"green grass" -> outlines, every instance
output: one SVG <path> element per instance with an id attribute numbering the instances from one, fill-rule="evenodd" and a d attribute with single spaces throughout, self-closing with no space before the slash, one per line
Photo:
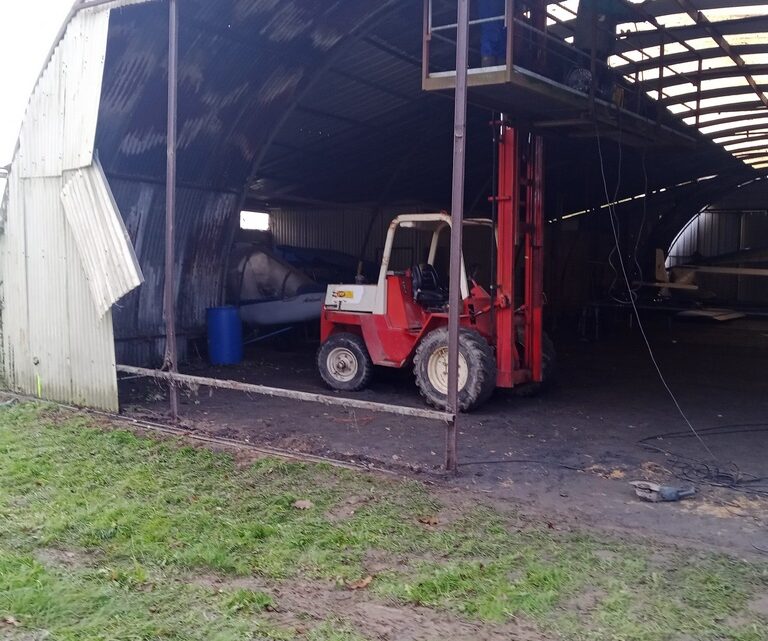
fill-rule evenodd
<path id="1" fill-rule="evenodd" d="M 280 624 L 273 611 L 282 607 L 268 586 L 290 589 L 292 580 L 336 583 L 341 588 L 368 575 L 366 554 L 390 560 L 365 593 L 368 598 L 435 608 L 491 624 L 523 617 L 555 637 L 576 641 L 672 641 L 676 639 L 755 641 L 768 640 L 768 620 L 747 608 L 754 596 L 768 593 L 767 568 L 712 554 L 653 549 L 650 545 L 577 532 L 555 532 L 478 505 L 459 512 L 451 523 L 426 528 L 418 518 L 437 515 L 443 506 L 422 484 L 397 482 L 321 465 L 303 465 L 267 459 L 239 466 L 228 455 L 138 437 L 126 432 L 96 429 L 86 418 L 30 404 L 0 410 L 0 622 L 6 615 L 21 621 L 23 630 L 47 630 L 52 640 L 99 639 L 307 639 L 311 641 L 359 641 L 366 633 L 339 613 L 297 628 Z M 257 577 L 266 589 L 237 586 L 236 577 Z M 335 516 L 352 496 L 356 512 L 344 518 Z M 301 498 L 313 502 L 310 510 L 297 510 L 293 504 Z M 219 583 L 193 580 L 199 576 L 219 577 Z M 13 626 L 0 624 L 0 637 Z"/>

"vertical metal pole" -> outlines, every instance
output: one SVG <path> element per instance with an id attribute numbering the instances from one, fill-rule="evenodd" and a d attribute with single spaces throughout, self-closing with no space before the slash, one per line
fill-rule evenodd
<path id="1" fill-rule="evenodd" d="M 697 93 L 696 100 L 696 108 L 695 125 L 697 129 L 700 124 L 701 99 L 702 85 L 703 63 L 703 56 L 700 55 L 698 62 L 697 85 L 696 89 Z"/>
<path id="2" fill-rule="evenodd" d="M 534 29 L 533 33 L 535 54 L 535 60 L 533 70 L 540 73 L 546 69 L 547 57 L 547 43 L 546 39 L 547 21 L 547 0 L 536 0 L 530 8 L 531 16 L 531 23 Z"/>
<path id="3" fill-rule="evenodd" d="M 516 11 L 515 0 L 506 0 L 505 7 L 505 26 L 507 30 L 506 68 L 507 81 L 511 80 L 515 60 L 514 51 L 516 44 L 516 37 L 515 30 L 517 26 L 515 21 L 516 15 Z"/>
<path id="4" fill-rule="evenodd" d="M 597 9 L 594 7 L 588 7 L 588 14 L 591 24 L 590 68 L 591 80 L 589 97 L 590 105 L 590 113 L 594 115 L 597 87 L 598 82 L 597 75 L 597 63 L 596 59 L 597 37 Z M 579 6 L 581 9 L 581 2 Z"/>
<path id="5" fill-rule="evenodd" d="M 458 0 L 455 108 L 452 193 L 449 311 L 449 339 L 448 346 L 449 356 L 447 408 L 455 417 L 447 429 L 446 440 L 446 469 L 455 472 L 458 466 L 457 441 L 457 425 L 459 410 L 458 393 L 459 341 L 460 318 L 462 303 L 460 282 L 462 274 L 461 266 L 462 254 L 465 166 L 467 103 L 468 53 L 469 17 L 469 0 Z"/>
<path id="6" fill-rule="evenodd" d="M 165 368 L 172 372 L 178 372 L 175 307 L 175 240 L 176 176 L 178 80 L 178 9 L 177 0 L 169 0 L 169 27 L 168 72 L 168 105 L 167 150 L 166 205 L 165 247 L 165 272 L 164 305 L 166 328 Z M 178 392 L 174 382 L 169 383 L 169 395 L 171 415 L 174 421 L 178 419 L 179 411 Z"/>
<path id="7" fill-rule="evenodd" d="M 665 56 L 665 41 L 663 32 L 661 32 L 661 37 L 659 57 L 659 73 L 657 89 L 658 96 L 657 97 L 657 125 L 660 124 L 662 116 L 664 110 L 664 106 L 662 102 L 663 98 L 664 78 Z"/>
<path id="8" fill-rule="evenodd" d="M 432 0 L 424 0 L 424 4 L 422 56 L 422 86 L 429 77 L 431 67 L 430 63 L 431 51 L 432 21 Z"/>

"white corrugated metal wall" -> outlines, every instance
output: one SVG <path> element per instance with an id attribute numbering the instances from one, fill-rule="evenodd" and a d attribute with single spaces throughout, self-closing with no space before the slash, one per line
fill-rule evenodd
<path id="1" fill-rule="evenodd" d="M 118 244 L 79 247 L 60 198 L 69 172 L 91 167 L 111 7 L 126 3 L 116 3 L 79 11 L 73 16 L 35 88 L 26 113 L 8 182 L 4 230 L 0 232 L 0 328 L 2 336 L 2 378 L 9 389 L 47 399 L 112 410 L 118 408 L 113 332 L 111 311 L 99 308 L 84 267 L 97 254 L 118 247 L 128 253 L 114 259 L 113 268 L 123 273 L 123 283 L 135 283 L 137 276 L 135 261 L 128 258 L 132 251 L 106 230 L 102 237 L 110 237 Z M 92 190 L 85 190 L 77 209 L 80 215 L 89 211 L 104 214 L 82 223 L 100 225 L 114 221 L 114 212 L 101 211 L 105 200 Z M 100 172 L 94 182 L 101 183 Z"/>

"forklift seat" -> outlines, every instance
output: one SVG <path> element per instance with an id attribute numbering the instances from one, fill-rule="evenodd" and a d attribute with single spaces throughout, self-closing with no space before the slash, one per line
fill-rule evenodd
<path id="1" fill-rule="evenodd" d="M 439 306 L 445 304 L 448 298 L 448 293 L 441 285 L 439 276 L 433 265 L 425 264 L 420 265 L 414 265 L 411 270 L 412 275 L 414 298 L 416 302 L 426 306 Z"/>

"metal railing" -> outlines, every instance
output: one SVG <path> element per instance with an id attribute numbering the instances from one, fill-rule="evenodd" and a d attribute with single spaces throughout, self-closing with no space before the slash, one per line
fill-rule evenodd
<path id="1" fill-rule="evenodd" d="M 561 36 L 553 35 L 547 25 L 547 20 L 574 35 L 577 13 L 558 2 L 505 0 L 503 14 L 482 15 L 475 0 L 472 5 L 469 67 L 475 77 L 484 73 L 492 74 L 497 82 L 509 82 L 514 72 L 529 71 L 589 96 L 591 110 L 597 98 L 652 120 L 661 121 L 665 111 L 665 102 L 674 97 L 665 90 L 668 85 L 688 81 L 696 90 L 696 100 L 684 103 L 692 115 L 696 113 L 696 126 L 701 102 L 701 85 L 703 73 L 703 56 L 688 43 L 659 23 L 657 19 L 639 6 L 632 6 L 639 22 L 649 23 L 659 34 L 659 52 L 656 78 L 644 79 L 648 72 L 631 71 L 634 60 L 622 53 L 610 54 L 626 62 L 628 74 L 599 58 L 594 43 L 598 36 L 605 37 L 608 30 L 596 23 L 591 48 L 581 48 L 569 43 Z M 430 78 L 455 74 L 452 62 L 455 55 L 456 0 L 424 0 L 423 82 L 426 87 Z M 481 54 L 482 30 L 493 24 L 499 24 L 503 30 L 505 45 L 503 63 L 484 67 Z M 666 63 L 667 46 L 673 43 L 683 47 L 699 60 L 696 74 L 682 72 Z M 575 21 L 565 21 L 549 12 L 549 5 L 555 5 L 573 15 Z M 655 58 L 639 48 L 643 61 Z M 649 101 L 654 93 L 657 101 L 654 109 Z M 620 41 L 614 29 L 610 35 Z M 482 84 L 490 84 L 486 77 Z"/>

